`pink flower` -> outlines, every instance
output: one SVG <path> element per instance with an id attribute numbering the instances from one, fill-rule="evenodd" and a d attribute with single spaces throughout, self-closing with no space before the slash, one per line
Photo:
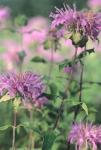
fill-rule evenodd
<path id="1" fill-rule="evenodd" d="M 0 22 L 1 22 L 5 20 L 9 19 L 10 15 L 10 9 L 7 7 L 2 7 L 1 5 L 0 10 Z"/>
<path id="2" fill-rule="evenodd" d="M 1 6 L 0 9 L 0 29 L 4 28 L 5 26 L 6 28 L 6 22 L 10 17 L 10 9 L 7 7 L 5 7 Z"/>
<path id="3" fill-rule="evenodd" d="M 38 17 L 34 17 L 29 20 L 27 25 L 20 28 L 19 30 L 24 33 L 25 32 L 29 32 L 33 30 L 40 30 L 38 31 L 43 30 L 47 30 L 49 26 L 48 24 L 48 20 L 46 18 L 39 16 Z"/>
<path id="4" fill-rule="evenodd" d="M 65 32 L 68 32 L 68 34 L 79 33 L 83 36 L 88 38 L 89 36 L 92 39 L 96 40 L 101 30 L 101 13 L 82 12 L 78 11 L 77 11 L 75 7 L 73 9 L 71 8 L 67 5 L 65 6 L 63 7 L 65 8 L 58 9 L 57 7 L 55 13 L 51 13 L 50 17 L 54 20 L 52 20 L 51 28 L 53 29 L 57 29 L 55 30 L 62 32 L 61 36 L 65 37 L 64 36 Z"/>
<path id="5" fill-rule="evenodd" d="M 18 63 L 19 65 L 20 59 L 18 53 L 22 51 L 23 50 L 24 50 L 19 43 L 16 43 L 16 41 L 10 40 L 5 40 L 2 44 L 5 49 L 5 51 L 2 55 L 2 59 L 3 59 L 6 65 L 8 71 L 9 70 L 13 70 L 15 67 L 16 66 L 17 68 Z M 29 51 L 25 50 L 25 53 L 28 54 L 28 52 Z"/>
<path id="6" fill-rule="evenodd" d="M 74 72 L 74 67 L 64 67 L 64 73 L 66 73 L 70 74 Z"/>
<path id="7" fill-rule="evenodd" d="M 78 150 L 82 150 L 84 148 L 88 149 L 89 148 L 93 150 L 97 150 L 97 144 L 101 144 L 101 126 L 98 126 L 90 124 L 85 124 L 81 123 L 79 124 L 75 124 L 73 125 L 68 137 L 68 141 L 72 144 L 74 143 L 75 145 L 75 149 Z"/>
<path id="8" fill-rule="evenodd" d="M 27 48 L 31 46 L 33 43 L 33 45 L 36 44 L 40 44 L 45 40 L 46 36 L 46 32 L 44 31 L 34 31 L 30 33 L 24 33 L 23 36 L 23 42 Z"/>
<path id="9" fill-rule="evenodd" d="M 30 72 L 25 72 L 27 73 L 19 74 L 13 73 L 1 74 L 0 77 L 0 96 L 3 96 L 6 91 L 10 96 L 12 98 L 16 98 L 14 97 L 19 96 L 21 99 L 23 103 L 27 108 L 27 104 L 29 108 L 29 104 L 33 104 L 37 107 L 41 107 L 47 102 L 47 98 L 45 96 L 41 96 L 45 90 L 46 87 L 45 84 L 44 84 L 41 76 L 37 74 Z"/>
<path id="10" fill-rule="evenodd" d="M 89 0 L 88 2 L 88 6 L 92 9 L 100 9 L 101 7 L 101 0 Z"/>
<path id="11" fill-rule="evenodd" d="M 36 44 L 34 45 L 43 44 L 41 43 L 45 40 L 48 30 L 48 22 L 46 18 L 40 17 L 36 17 L 34 18 L 33 18 L 29 20 L 27 25 L 20 28 L 19 31 L 20 32 L 23 34 L 23 42 L 28 49 L 30 46 Z"/>

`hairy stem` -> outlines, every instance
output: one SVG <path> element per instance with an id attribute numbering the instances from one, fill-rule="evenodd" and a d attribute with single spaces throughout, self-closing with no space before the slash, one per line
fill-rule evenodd
<path id="1" fill-rule="evenodd" d="M 12 150 L 16 150 L 15 141 L 16 129 L 16 115 L 17 117 L 16 112 L 14 112 L 13 123 L 13 132 L 12 145 Z"/>

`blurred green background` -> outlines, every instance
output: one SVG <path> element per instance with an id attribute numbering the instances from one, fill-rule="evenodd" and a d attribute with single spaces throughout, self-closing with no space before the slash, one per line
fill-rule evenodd
<path id="1" fill-rule="evenodd" d="M 12 15 L 15 16 L 20 15 L 18 14 L 23 14 L 29 17 L 37 15 L 45 16 L 48 17 L 50 13 L 54 8 L 54 6 L 56 6 L 60 8 L 62 5 L 63 7 L 63 3 L 68 3 L 70 5 L 76 4 L 77 8 L 82 9 L 80 8 L 85 8 L 86 4 L 86 1 L 88 0 L 36 0 L 38 1 L 34 0 L 0 0 L 0 5 L 8 6 L 10 7 L 12 11 Z"/>

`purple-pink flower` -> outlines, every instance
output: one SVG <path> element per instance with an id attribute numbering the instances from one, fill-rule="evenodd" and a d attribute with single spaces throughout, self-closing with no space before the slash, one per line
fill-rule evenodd
<path id="1" fill-rule="evenodd" d="M 75 124 L 73 125 L 68 137 L 68 142 L 69 140 L 70 144 L 75 144 L 75 149 L 78 150 L 83 150 L 81 149 L 86 148 L 86 150 L 90 149 L 89 148 L 93 150 L 97 150 L 97 144 L 101 144 L 101 126 L 100 126 L 89 124 L 85 123 L 87 124 L 79 123 L 81 124 Z"/>
<path id="2" fill-rule="evenodd" d="M 14 70 L 17 71 L 17 69 L 19 66 L 19 65 L 21 62 L 19 55 L 20 52 L 21 54 L 22 50 L 26 55 L 28 57 L 25 57 L 24 62 L 28 60 L 30 57 L 30 52 L 27 48 L 23 47 L 22 46 L 22 45 L 14 40 L 9 39 L 5 39 L 5 40 L 1 42 L 2 47 L 6 50 L 2 53 L 1 58 L 3 61 L 5 65 L 6 70 L 10 71 Z"/>
<path id="3" fill-rule="evenodd" d="M 101 0 L 89 0 L 87 4 L 88 4 L 88 6 L 92 9 L 101 9 Z"/>
<path id="4" fill-rule="evenodd" d="M 51 13 L 50 16 L 53 19 L 51 27 L 53 29 L 59 30 L 60 31 L 62 36 L 65 36 L 65 33 L 71 34 L 79 32 L 80 34 L 84 36 L 89 37 L 92 39 L 97 39 L 97 37 L 101 30 L 101 13 L 84 12 L 77 11 L 75 7 L 72 9 L 67 5 L 65 6 L 63 7 L 65 8 L 59 9 L 57 7 L 55 13 Z"/>
<path id="5" fill-rule="evenodd" d="M 64 73 L 68 73 L 69 74 L 73 73 L 75 69 L 73 68 L 75 67 L 71 67 L 67 66 L 69 67 L 64 67 Z"/>
<path id="6" fill-rule="evenodd" d="M 7 7 L 0 6 L 0 29 L 4 28 L 6 26 L 6 22 L 10 17 L 10 9 Z"/>
<path id="7" fill-rule="evenodd" d="M 45 91 L 46 86 L 45 85 L 42 80 L 42 77 L 39 75 L 35 74 L 31 72 L 27 72 L 22 74 L 10 73 L 0 75 L 0 95 L 3 96 L 6 92 L 9 96 L 10 95 L 11 98 L 16 98 L 14 97 L 19 96 L 21 99 L 24 105 L 27 107 L 27 103 L 29 107 L 29 104 L 33 104 L 37 107 L 41 107 L 47 102 L 47 98 L 43 96 L 43 97 L 41 96 Z"/>

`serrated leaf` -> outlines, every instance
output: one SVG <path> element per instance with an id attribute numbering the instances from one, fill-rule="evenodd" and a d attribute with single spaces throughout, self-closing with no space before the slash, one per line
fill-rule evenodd
<path id="1" fill-rule="evenodd" d="M 81 105 L 83 110 L 84 110 L 87 115 L 88 115 L 88 108 L 86 104 L 85 103 L 81 103 L 83 104 Z"/>
<path id="2" fill-rule="evenodd" d="M 10 127 L 12 127 L 12 125 L 5 125 L 0 127 L 0 131 L 3 131 L 9 128 Z"/>
<path id="3" fill-rule="evenodd" d="M 56 138 L 56 135 L 54 131 L 49 131 L 45 134 L 42 148 L 42 150 L 51 150 Z"/>
<path id="4" fill-rule="evenodd" d="M 44 63 L 48 62 L 44 59 L 40 57 L 37 56 L 31 59 L 32 62 L 40 63 Z"/>
<path id="5" fill-rule="evenodd" d="M 4 94 L 4 96 L 0 98 L 0 102 L 4 102 L 12 99 L 11 98 L 7 93 L 5 96 Z"/>

